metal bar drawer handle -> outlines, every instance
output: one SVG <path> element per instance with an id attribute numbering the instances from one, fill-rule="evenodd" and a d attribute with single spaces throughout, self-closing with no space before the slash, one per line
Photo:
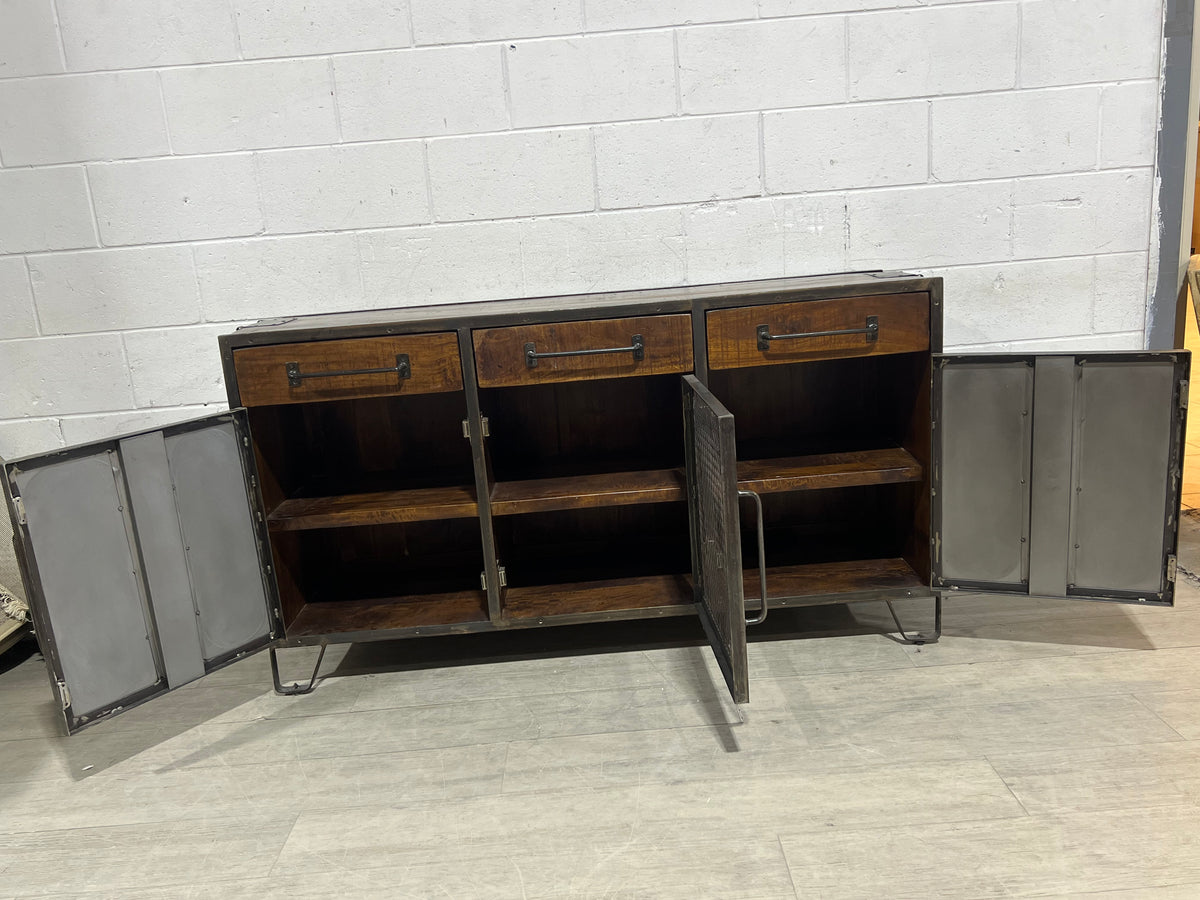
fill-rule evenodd
<path id="1" fill-rule="evenodd" d="M 879 334 L 879 324 L 877 316 L 867 316 L 865 328 L 774 335 L 770 333 L 769 325 L 758 325 L 756 329 L 758 350 L 765 351 L 770 349 L 770 341 L 779 340 L 858 334 L 864 334 L 868 343 L 876 342 Z"/>
<path id="2" fill-rule="evenodd" d="M 533 368 L 537 367 L 539 359 L 578 356 L 584 356 L 619 353 L 631 353 L 633 360 L 640 361 L 644 359 L 644 342 L 642 334 L 633 334 L 631 341 L 631 346 L 625 347 L 537 353 L 535 342 L 529 342 L 524 345 L 525 361 L 528 368 Z"/>
<path id="3" fill-rule="evenodd" d="M 319 378 L 329 378 L 373 374 L 396 373 L 400 379 L 411 378 L 411 368 L 408 354 L 397 354 L 395 367 L 389 367 L 346 370 L 336 370 L 305 373 L 301 373 L 299 362 L 289 362 L 285 364 L 289 387 L 299 387 L 304 379 Z"/>

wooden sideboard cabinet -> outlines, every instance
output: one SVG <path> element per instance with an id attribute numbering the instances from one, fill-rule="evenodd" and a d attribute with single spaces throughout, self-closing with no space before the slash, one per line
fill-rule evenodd
<path id="1" fill-rule="evenodd" d="M 284 647 L 678 615 L 698 615 L 736 701 L 748 701 L 747 631 L 774 607 L 922 596 L 968 591 L 1172 604 L 1189 362 L 1186 352 L 943 355 L 941 280 L 896 273 L 870 273 L 288 318 L 258 323 L 219 339 L 231 410 L 174 426 L 5 463 L 3 481 L 35 624 L 70 732 L 91 725 L 258 650 Z"/>

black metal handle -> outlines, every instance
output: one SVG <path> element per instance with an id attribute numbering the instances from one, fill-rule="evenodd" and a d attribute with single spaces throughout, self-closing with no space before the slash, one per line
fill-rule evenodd
<path id="1" fill-rule="evenodd" d="M 879 334 L 879 324 L 877 316 L 866 316 L 866 326 L 862 328 L 774 335 L 770 333 L 769 325 L 758 325 L 756 329 L 758 350 L 765 351 L 770 349 L 770 341 L 830 336 L 860 334 L 866 335 L 866 343 L 876 342 Z"/>
<path id="2" fill-rule="evenodd" d="M 746 620 L 746 626 L 762 624 L 766 619 L 768 614 L 764 531 L 764 522 L 762 500 L 757 492 L 746 490 L 738 490 L 738 496 L 753 498 L 757 508 L 757 525 L 758 561 L 761 607 L 759 613 L 755 618 Z"/>
<path id="3" fill-rule="evenodd" d="M 583 356 L 620 353 L 632 353 L 632 358 L 636 361 L 644 360 L 644 342 L 642 334 L 633 334 L 631 341 L 631 346 L 625 347 L 549 352 L 537 353 L 535 342 L 528 342 L 524 346 L 526 364 L 528 368 L 536 368 L 538 359 L 576 356 Z"/>
<path id="4" fill-rule="evenodd" d="M 400 379 L 411 378 L 411 368 L 408 354 L 397 354 L 395 367 L 389 367 L 346 370 L 335 370 L 305 373 L 301 373 L 299 362 L 289 362 L 285 364 L 289 387 L 299 387 L 304 379 L 319 378 L 328 378 L 372 374 L 396 373 Z"/>

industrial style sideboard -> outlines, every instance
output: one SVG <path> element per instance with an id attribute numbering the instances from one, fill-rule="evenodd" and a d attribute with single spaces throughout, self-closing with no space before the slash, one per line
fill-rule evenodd
<path id="1" fill-rule="evenodd" d="M 966 591 L 1172 604 L 1189 363 L 1187 353 L 942 354 L 942 280 L 897 273 L 862 273 L 588 295 L 407 308 L 267 320 L 219 338 L 230 410 L 174 426 L 5 463 L 3 479 L 34 622 L 70 731 L 95 723 L 263 648 L 274 662 L 281 647 L 697 614 L 736 702 L 748 701 L 747 630 L 779 606 L 923 597 Z"/>

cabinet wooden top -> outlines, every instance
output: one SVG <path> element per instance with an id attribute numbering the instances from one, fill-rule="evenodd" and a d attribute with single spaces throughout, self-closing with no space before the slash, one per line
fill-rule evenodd
<path id="1" fill-rule="evenodd" d="M 942 280 L 896 272 L 810 276 L 602 293 L 484 301 L 443 305 L 427 305 L 344 313 L 321 314 L 264 320 L 220 337 L 223 352 L 237 347 L 436 330 L 596 318 L 686 312 L 698 304 L 703 308 L 840 297 L 853 297 L 875 294 L 929 291 L 940 297 Z"/>

